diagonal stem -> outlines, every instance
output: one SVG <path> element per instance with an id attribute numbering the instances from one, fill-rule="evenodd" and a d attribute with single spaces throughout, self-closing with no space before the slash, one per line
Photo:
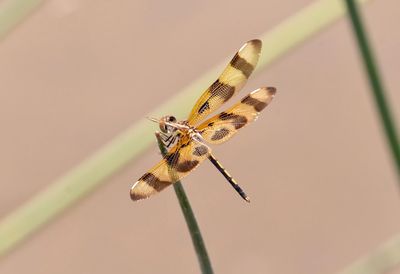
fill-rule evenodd
<path id="1" fill-rule="evenodd" d="M 342 270 L 335 274 L 373 274 L 392 273 L 392 271 L 397 268 L 400 263 L 400 234 L 397 234 L 387 241 L 386 241 L 363 256 L 353 262 L 348 266 Z"/>
<path id="2" fill-rule="evenodd" d="M 22 20 L 28 16 L 34 11 L 42 4 L 44 3 L 44 0 L 4 0 L 0 2 L 0 41 L 4 39 L 9 32 L 19 24 L 20 24 Z"/>
<path id="3" fill-rule="evenodd" d="M 212 274 L 213 272 L 210 260 L 202 237 L 201 232 L 192 209 L 183 187 L 180 181 L 177 181 L 173 186 L 183 214 L 189 231 L 191 236 L 192 242 L 197 255 L 201 270 L 203 274 Z M 156 136 L 159 148 L 163 156 L 167 155 L 167 151 L 162 141 L 160 134 L 157 131 Z"/>
<path id="4" fill-rule="evenodd" d="M 359 13 L 357 5 L 354 0 L 345 0 L 351 21 L 354 33 L 358 43 L 359 50 L 363 60 L 366 73 L 367 73 L 372 92 L 375 99 L 376 106 L 379 112 L 380 117 L 392 155 L 397 168 L 397 174 L 400 180 L 400 149 L 398 136 L 391 113 L 389 105 L 386 98 L 385 92 L 375 59 L 369 42 L 365 28 L 363 25 L 362 19 Z"/>

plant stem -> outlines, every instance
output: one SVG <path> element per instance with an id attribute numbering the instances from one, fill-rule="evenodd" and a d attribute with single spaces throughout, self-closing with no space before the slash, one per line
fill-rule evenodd
<path id="1" fill-rule="evenodd" d="M 203 274 L 212 274 L 213 272 L 210 260 L 202 237 L 201 232 L 184 189 L 180 181 L 177 181 L 173 186 L 178 200 L 183 214 L 189 231 L 191 236 L 192 242 L 197 255 L 201 270 Z M 164 145 L 158 132 L 157 131 L 156 136 L 159 148 L 163 156 L 167 155 L 167 151 Z"/>
<path id="2" fill-rule="evenodd" d="M 391 113 L 389 105 L 386 98 L 385 92 L 375 59 L 363 24 L 362 19 L 359 13 L 357 5 L 354 0 L 345 0 L 347 6 L 353 29 L 364 64 L 365 71 L 366 71 L 373 95 L 375 99 L 376 106 L 380 115 L 381 120 L 392 155 L 397 168 L 397 174 L 400 180 L 400 151 L 399 140 Z"/>
<path id="3" fill-rule="evenodd" d="M 381 244 L 375 249 L 359 259 L 353 262 L 348 266 L 344 269 L 336 273 L 339 274 L 375 274 L 388 273 L 399 265 L 400 261 L 400 234 L 398 234 L 389 240 Z"/>
<path id="4" fill-rule="evenodd" d="M 43 0 L 5 0 L 0 2 L 0 41 L 17 25 L 24 19 L 34 10 L 44 2 Z"/>

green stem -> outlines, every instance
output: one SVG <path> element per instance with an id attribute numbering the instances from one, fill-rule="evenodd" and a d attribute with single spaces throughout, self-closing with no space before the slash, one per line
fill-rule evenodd
<path id="1" fill-rule="evenodd" d="M 393 270 L 399 265 L 400 261 L 400 233 L 389 240 L 381 244 L 375 249 L 359 259 L 353 262 L 348 266 L 344 269 L 336 274 L 375 274 L 388 273 Z"/>
<path id="2" fill-rule="evenodd" d="M 34 10 L 41 5 L 45 1 L 41 0 L 5 0 L 0 2 L 0 41 L 17 25 L 25 18 Z"/>
<path id="3" fill-rule="evenodd" d="M 183 214 L 191 236 L 192 242 L 194 246 L 198 259 L 201 269 L 203 274 L 212 274 L 213 272 L 212 268 L 204 242 L 202 237 L 201 232 L 190 204 L 183 187 L 180 181 L 177 181 L 173 186 Z M 167 155 L 167 151 L 158 132 L 156 136 L 159 148 L 163 156 Z"/>
<path id="4" fill-rule="evenodd" d="M 400 179 L 400 151 L 399 140 L 391 113 L 390 108 L 385 95 L 385 92 L 372 50 L 369 43 L 363 22 L 358 10 L 357 4 L 352 0 L 345 0 L 347 6 L 355 36 L 356 36 L 359 48 L 364 64 L 364 65 L 375 100 L 376 106 L 379 112 L 380 116 L 386 135 L 387 140 L 391 150 L 393 158 L 397 168 L 397 174 Z"/>

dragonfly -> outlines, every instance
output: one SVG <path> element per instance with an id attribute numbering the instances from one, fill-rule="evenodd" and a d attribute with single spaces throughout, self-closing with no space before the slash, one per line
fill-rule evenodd
<path id="1" fill-rule="evenodd" d="M 179 121 L 173 116 L 169 115 L 159 118 L 148 118 L 152 121 L 158 123 L 163 144 L 168 148 L 168 152 L 159 163 L 154 166 L 134 183 L 130 191 L 130 198 L 135 201 L 147 198 L 161 191 L 184 177 L 194 170 L 200 163 L 207 159 L 220 171 L 230 184 L 245 201 L 250 202 L 249 197 L 214 156 L 209 144 L 221 144 L 232 138 L 241 128 L 258 118 L 259 114 L 271 101 L 275 95 L 277 89 L 273 87 L 263 87 L 255 90 L 228 109 L 206 120 L 207 116 L 220 107 L 230 99 L 244 86 L 257 64 L 261 51 L 262 43 L 258 38 L 245 43 L 234 56 L 217 80 L 208 87 L 197 101 L 186 120 Z"/>

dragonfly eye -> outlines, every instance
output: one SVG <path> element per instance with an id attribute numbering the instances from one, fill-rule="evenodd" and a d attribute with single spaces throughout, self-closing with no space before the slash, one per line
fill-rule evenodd
<path id="1" fill-rule="evenodd" d="M 177 122 L 177 119 L 173 116 L 169 116 L 168 118 L 168 122 Z"/>
<path id="2" fill-rule="evenodd" d="M 166 124 L 162 123 L 161 122 L 159 126 L 161 131 L 165 133 L 167 133 L 168 129 Z"/>

